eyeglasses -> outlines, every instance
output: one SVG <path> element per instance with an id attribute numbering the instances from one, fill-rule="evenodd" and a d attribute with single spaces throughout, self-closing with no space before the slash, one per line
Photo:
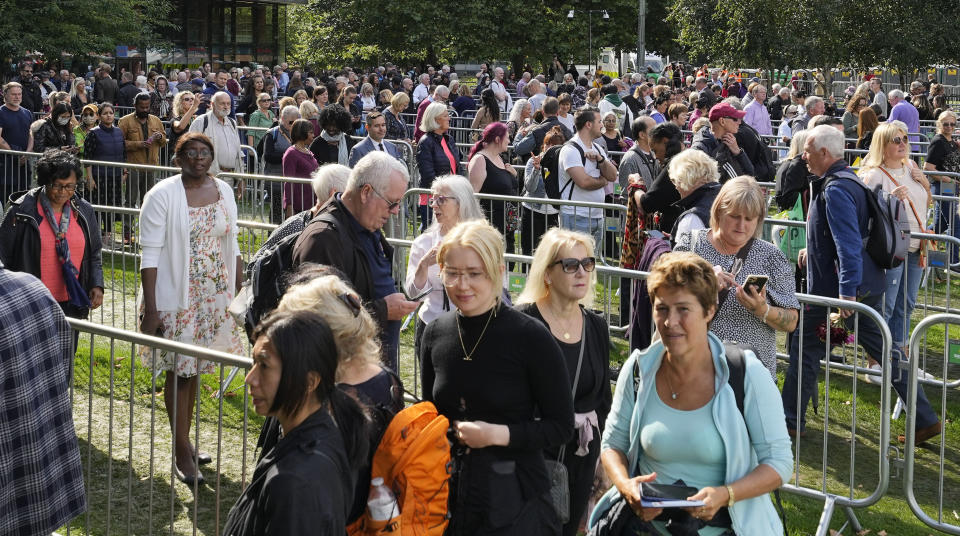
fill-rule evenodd
<path id="1" fill-rule="evenodd" d="M 355 318 L 359 316 L 360 310 L 362 309 L 362 305 L 358 297 L 352 294 L 348 293 L 343 293 L 338 295 L 338 298 L 350 309 L 352 313 Z"/>
<path id="2" fill-rule="evenodd" d="M 457 201 L 457 199 L 453 197 L 434 194 L 429 197 L 428 204 L 438 206 L 443 206 L 446 202 L 451 200 L 453 201 Z"/>
<path id="3" fill-rule="evenodd" d="M 487 277 L 485 273 L 477 271 L 478 272 L 458 272 L 442 269 L 440 272 L 440 278 L 443 285 L 449 287 L 456 285 L 458 281 L 462 281 L 465 285 L 470 285 L 478 281 L 483 278 Z"/>
<path id="4" fill-rule="evenodd" d="M 895 145 L 905 144 L 909 141 L 906 137 L 902 137 L 898 136 L 899 137 L 894 137 L 891 141 L 892 144 Z"/>
<path id="5" fill-rule="evenodd" d="M 257 102 L 262 103 L 270 103 L 271 101 L 271 99 L 261 99 Z"/>
<path id="6" fill-rule="evenodd" d="M 184 156 L 191 159 L 200 158 L 207 158 L 212 157 L 212 152 L 208 149 L 197 150 L 193 149 L 189 149 L 184 152 Z"/>
<path id="7" fill-rule="evenodd" d="M 955 122 L 944 122 L 940 125 L 944 128 L 953 128 L 955 127 L 957 123 Z"/>
<path id="8" fill-rule="evenodd" d="M 74 183 L 70 184 L 50 184 L 45 187 L 52 191 L 70 192 L 71 193 L 76 191 L 78 187 L 78 183 Z"/>
<path id="9" fill-rule="evenodd" d="M 595 257 L 586 257 L 581 259 L 571 258 L 564 258 L 551 263 L 551 266 L 559 264 L 562 265 L 562 268 L 565 273 L 576 273 L 582 265 L 585 272 L 592 272 L 595 268 L 596 262 Z"/>
<path id="10" fill-rule="evenodd" d="M 386 203 L 389 211 L 391 211 L 399 207 L 400 201 L 391 202 L 381 194 L 374 188 L 371 185 L 371 190 L 375 194 Z"/>

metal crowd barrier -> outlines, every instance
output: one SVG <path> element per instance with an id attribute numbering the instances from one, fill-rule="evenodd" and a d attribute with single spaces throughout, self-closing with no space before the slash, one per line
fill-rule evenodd
<path id="1" fill-rule="evenodd" d="M 956 481 L 947 482 L 947 464 L 954 464 L 949 459 L 946 449 L 946 430 L 936 438 L 936 448 L 930 449 L 937 459 L 938 474 L 934 477 L 936 486 L 932 502 L 935 506 L 935 512 L 932 516 L 925 511 L 918 499 L 918 494 L 924 494 L 923 490 L 915 489 L 919 474 L 916 467 L 917 451 L 915 441 L 917 382 L 912 380 L 909 385 L 907 405 L 908 409 L 905 428 L 904 473 L 904 492 L 908 504 L 915 517 L 932 529 L 954 535 L 960 535 L 960 522 L 955 509 L 957 505 Z M 941 386 L 939 404 L 934 404 L 935 400 L 931 397 L 931 405 L 939 409 L 939 418 L 945 429 L 949 423 L 946 402 L 948 389 L 947 372 L 951 363 L 955 364 L 960 363 L 960 359 L 954 353 L 950 326 L 960 326 L 960 314 L 938 314 L 926 318 L 917 325 L 911 335 L 909 344 L 910 366 L 909 372 L 910 378 L 917 378 L 921 352 L 925 348 L 932 337 L 928 337 L 928 331 L 935 326 L 943 325 L 944 339 L 940 363 L 944 372 L 944 379 L 936 385 Z M 924 479 L 930 481 L 930 476 Z"/>
<path id="2" fill-rule="evenodd" d="M 88 506 L 87 511 L 70 522 L 61 532 L 92 534 L 220 533 L 227 513 L 242 492 L 255 465 L 255 444 L 262 419 L 247 410 L 247 389 L 239 380 L 235 386 L 240 395 L 227 398 L 212 399 L 207 394 L 215 382 L 197 382 L 191 438 L 197 450 L 209 452 L 214 459 L 214 465 L 201 466 L 206 478 L 206 484 L 189 486 L 178 481 L 173 455 L 175 448 L 164 406 L 163 386 L 150 371 L 164 352 L 173 352 L 185 358 L 201 359 L 214 364 L 217 372 L 208 376 L 224 378 L 224 366 L 248 369 L 253 365 L 249 358 L 206 349 L 81 320 L 68 319 L 72 328 L 80 334 L 72 387 L 73 415 L 79 441 Z M 174 381 L 171 394 L 176 398 L 177 385 Z"/>

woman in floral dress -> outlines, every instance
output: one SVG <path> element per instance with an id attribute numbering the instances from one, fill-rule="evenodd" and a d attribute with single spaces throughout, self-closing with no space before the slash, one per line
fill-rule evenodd
<path id="1" fill-rule="evenodd" d="M 200 133 L 189 133 L 180 138 L 175 149 L 175 161 L 183 172 L 158 183 L 145 196 L 140 216 L 141 266 L 142 291 L 140 307 L 142 332 L 176 341 L 238 354 L 243 351 L 236 324 L 227 309 L 241 282 L 242 266 L 237 239 L 237 210 L 230 186 L 207 173 L 213 161 L 213 143 Z M 164 399 L 175 441 L 177 477 L 187 484 L 204 482 L 198 466 L 212 461 L 209 455 L 199 451 L 190 443 L 189 432 L 196 399 L 198 374 L 215 373 L 216 364 L 181 355 L 146 349 L 141 356 L 145 366 L 167 371 L 164 389 Z"/>

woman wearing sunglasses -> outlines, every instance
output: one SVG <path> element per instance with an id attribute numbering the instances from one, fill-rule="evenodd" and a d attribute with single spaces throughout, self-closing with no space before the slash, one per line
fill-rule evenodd
<path id="1" fill-rule="evenodd" d="M 931 185 L 921 170 L 908 156 L 909 150 L 906 125 L 899 121 L 880 124 L 874 132 L 871 147 L 861 165 L 859 175 L 871 190 L 879 186 L 886 192 L 901 200 L 907 213 L 911 232 L 920 233 L 925 231 L 928 209 L 932 200 Z M 886 270 L 886 287 L 883 313 L 895 345 L 906 355 L 906 343 L 909 337 L 911 316 L 916 302 L 924 265 L 921 240 L 912 237 L 907 258 L 900 266 Z M 880 363 L 871 362 L 871 369 L 881 371 Z M 878 382 L 880 376 L 867 376 L 867 381 Z"/>
<path id="2" fill-rule="evenodd" d="M 505 265 L 503 236 L 485 220 L 473 220 L 459 224 L 445 235 L 437 253 L 441 281 L 455 311 L 442 314 L 425 328 L 421 345 L 421 372 L 423 399 L 432 402 L 450 421 L 454 470 L 450 485 L 451 522 L 445 533 L 449 536 L 488 534 L 527 536 L 560 534 L 560 521 L 548 498 L 550 483 L 543 452 L 567 443 L 573 432 L 573 408 L 569 379 L 560 348 L 542 324 L 504 304 L 501 298 Z"/>
<path id="3" fill-rule="evenodd" d="M 483 213 L 474 195 L 473 188 L 466 178 L 456 175 L 445 175 L 434 180 L 428 204 L 433 210 L 433 224 L 415 239 L 411 247 L 406 274 L 404 289 L 408 296 L 415 297 L 427 292 L 418 311 L 414 339 L 415 356 L 419 356 L 420 341 L 425 327 L 444 312 L 451 309 L 440 279 L 440 270 L 437 261 L 437 250 L 445 235 L 460 222 L 484 218 Z"/>
<path id="4" fill-rule="evenodd" d="M 517 302 L 517 309 L 536 319 L 548 328 L 561 349 L 568 374 L 571 379 L 575 416 L 575 435 L 567 444 L 545 450 L 545 458 L 562 462 L 567 467 L 570 502 L 570 516 L 562 531 L 563 536 L 576 536 L 589 499 L 600 449 L 600 440 L 612 399 L 609 374 L 609 333 L 604 319 L 588 309 L 593 302 L 596 279 L 593 239 L 589 235 L 559 228 L 552 228 L 544 234 L 536 250 L 526 285 Z"/>

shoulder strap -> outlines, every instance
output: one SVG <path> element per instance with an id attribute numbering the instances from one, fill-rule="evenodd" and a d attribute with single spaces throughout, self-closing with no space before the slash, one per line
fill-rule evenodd
<path id="1" fill-rule="evenodd" d="M 568 200 L 572 199 L 575 184 L 571 176 L 567 173 L 567 180 L 559 192 L 561 199 L 564 192 L 570 187 L 570 191 L 568 195 Z M 564 143 L 565 145 L 574 147 L 581 155 L 582 165 L 585 166 L 586 162 L 586 157 L 583 148 L 572 139 Z M 559 159 L 559 153 L 558 156 L 558 172 L 563 164 Z"/>
<path id="2" fill-rule="evenodd" d="M 728 383 L 734 391 L 737 407 L 742 417 L 744 416 L 745 380 L 745 363 L 743 349 L 736 343 L 728 341 L 724 341 L 725 354 L 728 365 L 729 371 Z"/>

